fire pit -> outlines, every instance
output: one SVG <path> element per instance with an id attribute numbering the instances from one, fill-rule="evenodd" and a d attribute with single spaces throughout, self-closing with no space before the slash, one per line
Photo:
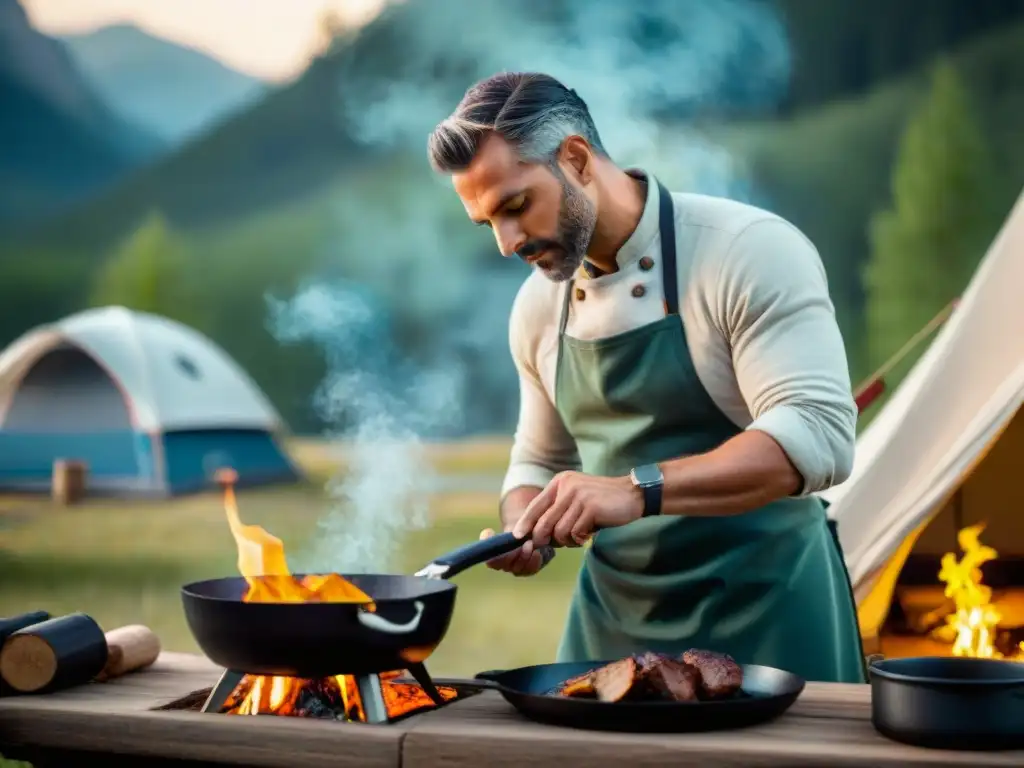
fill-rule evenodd
<path id="1" fill-rule="evenodd" d="M 186 617 L 195 639 L 209 659 L 226 670 L 200 710 L 206 713 L 303 717 L 372 724 L 389 724 L 477 692 L 480 688 L 434 685 L 423 663 L 446 633 L 454 605 L 455 587 L 445 577 L 518 545 L 515 540 L 476 542 L 427 566 L 417 577 L 381 575 L 292 574 L 288 568 L 282 541 L 258 526 L 242 524 L 234 491 L 235 474 L 229 470 L 217 474 L 224 487 L 225 512 L 238 548 L 238 563 L 242 578 L 215 579 L 188 585 L 182 589 Z"/>
<path id="2" fill-rule="evenodd" d="M 313 680 L 278 676 L 251 675 L 229 671 L 224 674 L 203 705 L 201 711 L 233 715 L 269 715 L 323 719 L 353 723 L 390 724 L 479 692 L 479 688 L 444 686 L 434 686 L 427 676 L 427 685 L 394 681 L 408 676 L 402 670 L 378 674 L 342 675 Z M 416 678 L 427 675 L 423 667 L 416 671 Z M 428 691 L 428 687 L 437 692 L 438 702 Z"/>

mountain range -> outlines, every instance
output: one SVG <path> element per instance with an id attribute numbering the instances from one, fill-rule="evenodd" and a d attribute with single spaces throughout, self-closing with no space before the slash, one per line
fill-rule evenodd
<path id="1" fill-rule="evenodd" d="M 113 111 L 85 80 L 62 43 L 34 30 L 18 0 L 0 0 L 0 102 L 3 106 L 3 118 L 0 122 L 0 222 L 45 215 L 84 197 L 162 152 L 165 142 Z"/>
<path id="2" fill-rule="evenodd" d="M 171 144 L 179 144 L 197 135 L 230 113 L 245 108 L 265 94 L 268 86 L 260 80 L 232 69 L 196 49 L 164 40 L 128 23 L 104 27 L 87 33 L 61 36 L 78 68 L 101 97 L 119 114 Z"/>

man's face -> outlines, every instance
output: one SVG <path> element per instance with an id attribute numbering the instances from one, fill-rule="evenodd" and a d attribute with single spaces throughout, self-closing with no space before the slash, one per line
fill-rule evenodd
<path id="1" fill-rule="evenodd" d="M 508 143 L 498 135 L 490 135 L 483 142 L 471 166 L 453 176 L 454 187 L 474 223 L 491 227 L 503 256 L 517 255 L 554 281 L 563 281 L 570 278 L 583 261 L 596 223 L 596 206 L 559 171 L 548 166 L 523 162 Z"/>

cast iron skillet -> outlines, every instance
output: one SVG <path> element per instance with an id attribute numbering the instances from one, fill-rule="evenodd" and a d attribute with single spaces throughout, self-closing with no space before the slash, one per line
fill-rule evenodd
<path id="1" fill-rule="evenodd" d="M 872 721 L 875 728 L 888 738 L 917 746 L 945 749 L 972 750 L 1024 749 L 1024 663 L 985 659 L 944 657 L 892 658 L 875 662 L 868 667 L 872 692 Z"/>
<path id="2" fill-rule="evenodd" d="M 377 608 L 373 613 L 354 603 L 243 603 L 248 584 L 242 576 L 199 581 L 182 587 L 184 610 L 189 628 L 202 651 L 215 663 L 227 669 L 254 674 L 314 678 L 343 674 L 359 675 L 406 668 L 423 661 L 445 637 L 454 609 L 456 585 L 445 580 L 468 568 L 518 548 L 522 542 L 509 532 L 467 545 L 434 560 L 414 576 L 366 574 L 343 575 L 372 597 Z"/>
<path id="3" fill-rule="evenodd" d="M 805 687 L 805 681 L 794 674 L 766 666 L 744 665 L 742 690 L 735 697 L 717 701 L 683 702 L 608 702 L 555 695 L 551 693 L 559 684 L 610 662 L 559 663 L 480 673 L 473 682 L 481 687 L 496 690 L 525 717 L 542 723 L 594 730 L 638 732 L 692 732 L 739 728 L 769 721 L 781 715 L 794 703 Z M 434 678 L 435 684 L 442 685 L 447 681 Z"/>

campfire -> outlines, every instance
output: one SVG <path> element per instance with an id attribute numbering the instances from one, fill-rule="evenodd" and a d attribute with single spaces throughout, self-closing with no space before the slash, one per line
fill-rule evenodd
<path id="1" fill-rule="evenodd" d="M 370 715 L 365 698 L 379 695 L 385 721 L 391 722 L 437 706 L 419 683 L 397 682 L 403 678 L 408 679 L 404 669 L 375 674 L 373 681 L 350 675 L 339 675 L 313 680 L 276 676 L 244 675 L 225 700 L 219 711 L 226 714 L 307 717 L 341 720 L 349 722 L 378 722 L 382 715 Z M 249 585 L 244 602 L 341 602 L 362 604 L 363 610 L 375 611 L 373 599 L 350 581 L 337 574 L 294 577 L 288 567 L 283 542 L 259 526 L 242 524 L 234 488 L 238 476 L 231 470 L 221 470 L 216 477 L 224 489 L 224 508 L 238 551 L 238 569 Z M 454 687 L 436 686 L 443 701 L 451 701 L 460 695 L 460 691 Z"/>
<path id="2" fill-rule="evenodd" d="M 1008 658 L 1024 662 L 1024 642 L 1020 642 L 1006 654 L 1000 652 L 997 647 L 999 627 L 1003 617 L 992 601 L 992 589 L 983 583 L 982 564 L 998 558 L 998 553 L 993 547 L 982 544 L 979 538 L 985 526 L 981 524 L 959 530 L 958 543 L 963 555 L 958 559 L 952 551 L 943 556 L 938 578 L 945 586 L 945 595 L 953 604 L 953 612 L 946 616 L 946 624 L 933 631 L 932 636 L 944 642 L 951 642 L 953 656 L 985 658 Z"/>

